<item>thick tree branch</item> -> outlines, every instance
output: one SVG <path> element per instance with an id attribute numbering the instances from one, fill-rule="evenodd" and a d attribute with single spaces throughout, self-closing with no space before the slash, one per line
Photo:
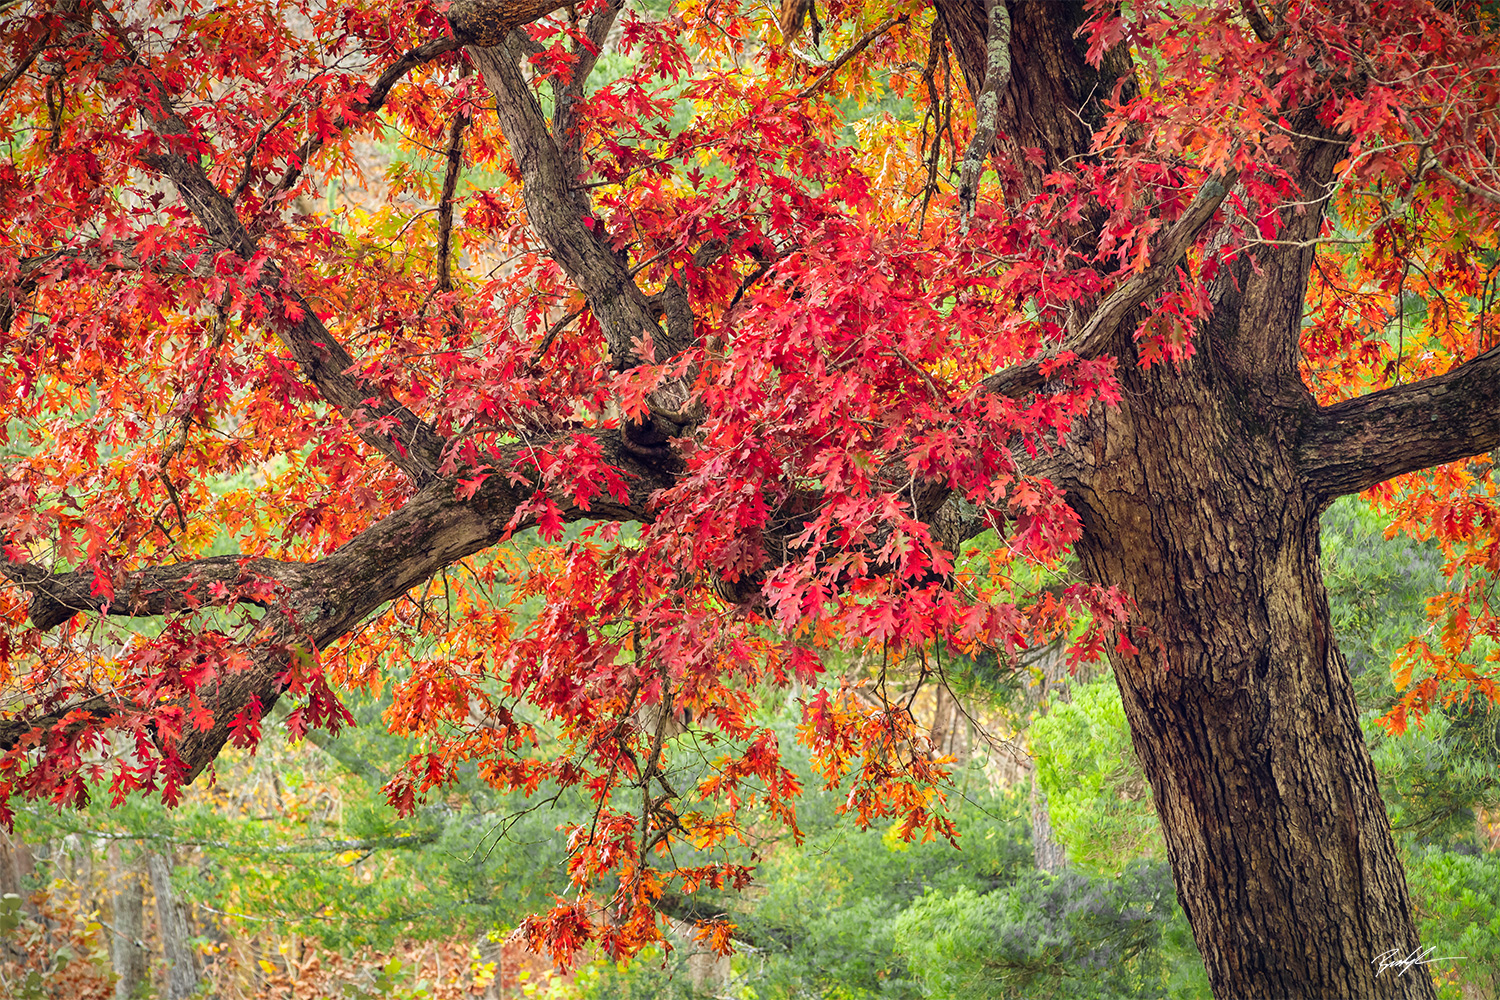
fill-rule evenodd
<path id="1" fill-rule="evenodd" d="M 584 294 L 607 339 L 615 369 L 623 372 L 646 362 L 639 347 L 649 336 L 656 362 L 678 355 L 688 346 L 694 329 L 684 293 L 676 303 L 679 322 L 657 323 L 662 308 L 650 302 L 635 283 L 623 260 L 615 253 L 598 220 L 586 215 L 572 193 L 577 181 L 547 125 L 543 111 L 519 70 L 516 46 L 469 47 L 468 51 L 496 99 L 496 114 L 522 178 L 522 194 L 530 222 L 560 267 Z M 672 461 L 670 440 L 683 434 L 691 379 L 659 386 L 649 397 L 649 419 L 622 426 L 622 440 L 638 455 L 658 461 Z"/>
<path id="2" fill-rule="evenodd" d="M 530 517 L 517 517 L 517 509 L 536 493 L 524 476 L 518 482 L 501 472 L 488 477 L 471 499 L 458 498 L 453 480 L 435 480 L 404 505 L 320 561 L 303 564 L 225 556 L 122 574 L 115 587 L 119 598 L 107 608 L 112 615 L 155 615 L 189 606 L 188 595 L 212 604 L 211 583 L 240 585 L 258 575 L 278 582 L 275 606 L 283 614 L 267 615 L 255 640 L 252 667 L 226 677 L 202 700 L 215 708 L 210 730 L 184 732 L 177 749 L 192 779 L 214 760 L 230 736 L 229 723 L 254 697 L 267 713 L 277 702 L 290 648 L 323 648 L 443 568 L 484 549 L 532 523 Z M 673 475 L 640 462 L 612 431 L 566 431 L 549 441 L 509 447 L 501 465 L 524 473 L 531 450 L 581 436 L 593 439 L 591 447 L 625 476 L 628 493 L 624 500 L 598 498 L 586 510 L 554 495 L 565 522 L 594 518 L 649 521 L 651 494 L 674 484 Z M 37 567 L 7 561 L 0 571 L 32 593 L 33 624 L 49 629 L 81 610 L 100 610 L 103 602 L 89 593 L 92 576 L 88 571 L 51 575 Z M 76 724 L 80 716 L 98 721 L 141 711 L 129 696 L 83 696 L 62 705 L 46 705 L 41 712 L 0 722 L 0 752 L 14 746 L 33 729 Z"/>
<path id="3" fill-rule="evenodd" d="M 187 563 L 151 567 L 127 574 L 111 598 L 94 593 L 95 572 L 87 568 L 55 575 L 34 564 L 0 560 L 0 573 L 31 594 L 30 619 L 35 628 L 45 631 L 62 624 L 79 612 L 88 611 L 132 617 L 162 615 L 197 607 L 221 605 L 233 599 L 266 607 L 270 602 L 263 596 L 244 594 L 244 587 L 253 590 L 257 580 L 271 581 L 282 589 L 298 589 L 305 564 L 228 555 L 204 558 Z"/>
<path id="4" fill-rule="evenodd" d="M 499 120 L 522 178 L 522 193 L 530 222 L 568 277 L 581 289 L 604 330 L 617 365 L 627 368 L 639 363 L 631 342 L 649 332 L 656 339 L 662 338 L 653 313 L 625 267 L 601 235 L 596 235 L 597 221 L 580 215 L 569 192 L 577 179 L 569 175 L 561 152 L 548 129 L 544 113 L 519 71 L 513 53 L 506 47 L 471 47 L 469 51 L 494 96 Z"/>
<path id="5" fill-rule="evenodd" d="M 1241 0 L 1241 7 L 1257 38 L 1264 42 L 1273 41 L 1279 33 L 1260 8 L 1260 0 Z"/>
<path id="6" fill-rule="evenodd" d="M 355 361 L 324 325 L 308 302 L 286 282 L 278 266 L 267 262 L 255 285 L 275 302 L 267 322 L 323 396 L 338 408 L 362 439 L 385 455 L 418 486 L 433 481 L 442 459 L 444 441 L 428 424 L 399 402 L 351 372 Z M 236 214 L 233 202 L 210 181 L 195 152 L 202 141 L 173 110 L 166 88 L 107 10 L 100 8 L 112 35 L 123 47 L 137 71 L 143 93 L 136 107 L 151 127 L 154 141 L 137 155 L 143 164 L 171 179 L 212 241 L 248 261 L 259 253 L 258 245 Z"/>
<path id="7" fill-rule="evenodd" d="M 28 257 L 21 257 L 18 262 L 18 277 L 14 283 L 0 291 L 0 331 L 9 330 L 21 301 L 35 291 L 43 275 L 56 266 L 69 264 L 106 273 L 144 271 L 165 275 L 206 277 L 214 273 L 211 256 L 204 255 L 191 267 L 169 259 L 143 260 L 136 255 L 135 241 L 118 239 L 98 246 L 60 247 Z"/>
<path id="8" fill-rule="evenodd" d="M 512 29 L 536 20 L 567 5 L 559 0 L 458 0 L 449 6 L 447 16 L 456 39 L 463 45 L 474 47 L 495 47 L 503 44 Z"/>
<path id="9" fill-rule="evenodd" d="M 1345 494 L 1352 494 L 1399 475 L 1500 448 L 1500 347 L 1496 347 L 1440 376 L 1352 399 L 1317 410 L 1299 446 L 1302 473 L 1310 491 L 1327 503 Z"/>
<path id="10" fill-rule="evenodd" d="M 1118 342 L 1123 321 L 1136 309 L 1162 288 L 1174 273 L 1183 255 L 1212 218 L 1234 183 L 1237 173 L 1232 170 L 1206 180 L 1184 213 L 1161 238 L 1152 252 L 1152 265 L 1122 282 L 1107 295 L 1078 334 L 1068 339 L 1055 351 L 999 372 L 980 383 L 985 391 L 1007 395 L 1014 395 L 1039 388 L 1047 381 L 1041 371 L 1044 363 L 1066 350 L 1081 358 L 1096 357 L 1108 352 Z"/>

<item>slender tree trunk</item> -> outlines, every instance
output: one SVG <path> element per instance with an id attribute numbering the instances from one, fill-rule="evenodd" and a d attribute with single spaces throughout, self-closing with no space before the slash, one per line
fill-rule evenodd
<path id="1" fill-rule="evenodd" d="M 33 919 L 39 919 L 40 913 L 31 897 L 35 889 L 35 858 L 30 846 L 17 834 L 8 833 L 0 827 L 0 895 L 13 894 L 21 896 L 23 911 Z"/>
<path id="2" fill-rule="evenodd" d="M 1047 795 L 1040 786 L 1036 771 L 1033 769 L 1031 781 L 1030 814 L 1034 864 L 1039 870 L 1054 874 L 1062 872 L 1068 865 L 1065 849 L 1056 839 L 1051 825 Z"/>
<path id="3" fill-rule="evenodd" d="M 187 914 L 170 883 L 171 867 L 167 858 L 156 852 L 146 854 L 147 867 L 151 878 L 167 971 L 163 1000 L 187 1000 L 196 990 L 201 979 L 197 954 L 190 944 L 192 933 Z"/>
<path id="4" fill-rule="evenodd" d="M 495 967 L 493 978 L 485 989 L 482 1000 L 501 1000 L 505 995 L 503 979 L 504 975 L 504 943 L 486 932 L 480 934 L 477 943 L 477 949 L 482 963 L 493 963 Z"/>
<path id="5" fill-rule="evenodd" d="M 1053 874 L 1059 873 L 1067 867 L 1068 861 L 1064 847 L 1057 841 L 1050 820 L 1050 812 L 1047 795 L 1040 785 L 1037 772 L 1033 767 L 1031 778 L 1030 813 L 1034 863 L 1038 869 Z M 1067 672 L 1063 646 L 1061 642 L 1043 653 L 1041 687 L 1038 697 L 1050 711 L 1051 700 L 1070 701 L 1069 688 L 1063 679 Z"/>
<path id="6" fill-rule="evenodd" d="M 148 972 L 149 956 L 143 941 L 143 873 L 136 867 L 121 866 L 118 846 L 111 848 L 112 915 L 111 920 L 111 959 L 115 979 L 114 995 L 117 1000 L 132 1000 L 142 994 L 142 988 Z"/>
<path id="7" fill-rule="evenodd" d="M 686 966 L 689 986 L 696 993 L 717 994 L 726 988 L 730 979 L 730 961 L 728 957 L 719 955 L 702 942 L 695 939 L 693 922 L 670 918 L 671 932 L 676 941 L 675 947 L 682 949 L 686 957 Z"/>
<path id="8" fill-rule="evenodd" d="M 1360 997 L 1433 997 L 1433 985 L 1424 967 L 1382 969 L 1382 952 L 1410 955 L 1419 948 L 1404 878 L 1359 722 L 1350 679 L 1332 634 L 1318 556 L 1319 505 L 1302 488 L 1291 442 L 1275 435 L 1300 422 L 1274 410 L 1312 405 L 1309 399 L 1269 398 L 1234 384 L 1210 362 L 1196 359 L 1187 370 L 1161 373 L 1125 368 L 1123 410 L 1100 417 L 1082 486 L 1072 496 L 1085 530 L 1078 552 L 1091 580 L 1124 585 L 1136 603 L 1131 636 L 1140 653 L 1112 656 L 1137 753 L 1152 785 L 1179 893 L 1218 998 Z"/>

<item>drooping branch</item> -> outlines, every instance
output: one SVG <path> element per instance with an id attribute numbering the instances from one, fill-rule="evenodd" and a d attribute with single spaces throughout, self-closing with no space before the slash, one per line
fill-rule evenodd
<path id="1" fill-rule="evenodd" d="M 275 263 L 265 264 L 255 285 L 282 307 L 270 309 L 269 325 L 319 392 L 341 412 L 363 440 L 385 455 L 418 486 L 432 481 L 441 462 L 445 441 L 410 409 L 352 372 L 356 362 L 331 334 L 308 302 L 288 283 Z M 257 255 L 260 247 L 237 216 L 233 202 L 210 181 L 197 156 L 187 153 L 202 141 L 173 110 L 169 92 L 106 8 L 100 12 L 139 77 L 143 92 L 137 108 L 155 135 L 137 156 L 144 165 L 170 178 L 212 241 L 248 261 Z"/>
<path id="2" fill-rule="evenodd" d="M 1299 448 L 1302 473 L 1309 489 L 1327 503 L 1342 495 L 1352 494 L 1399 475 L 1500 448 L 1500 347 L 1495 347 L 1440 376 L 1370 394 L 1322 408 L 1312 417 Z"/>
<path id="3" fill-rule="evenodd" d="M 986 0 L 988 31 L 984 82 L 976 99 L 976 118 L 975 133 L 961 163 L 959 194 L 961 218 L 966 219 L 972 213 L 977 199 L 979 179 L 999 128 L 999 92 L 1009 80 L 1011 69 L 1010 45 L 1011 25 L 1010 14 L 1005 0 Z"/>

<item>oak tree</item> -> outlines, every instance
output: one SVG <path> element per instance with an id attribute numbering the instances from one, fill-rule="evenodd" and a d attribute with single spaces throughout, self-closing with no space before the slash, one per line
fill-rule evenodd
<path id="1" fill-rule="evenodd" d="M 1456 580 L 1401 663 L 1408 694 L 1387 721 L 1398 727 L 1439 698 L 1494 695 L 1472 638 L 1499 635 L 1489 601 L 1500 532 L 1486 452 L 1500 445 L 1500 356 L 1492 321 L 1500 183 L 1495 7 L 1477 0 L 1149 0 L 1123 5 L 1011 0 L 786 0 L 777 12 L 724 0 L 629 6 L 622 0 L 464 0 L 375 5 L 364 0 L 13 0 L 1 7 L 0 270 L 7 451 L 0 488 L 6 589 L 0 648 L 0 802 L 146 793 L 174 802 L 227 745 L 253 748 L 278 701 L 294 734 L 348 723 L 339 691 L 393 684 L 389 726 L 414 738 L 414 756 L 386 793 L 405 812 L 470 766 L 498 788 L 587 787 L 596 815 L 567 832 L 575 892 L 527 928 L 562 961 L 588 942 L 625 956 L 657 937 L 661 893 L 749 883 L 753 861 L 735 847 L 769 821 L 795 828 L 796 782 L 754 702 L 767 685 L 803 685 L 803 741 L 860 822 L 891 817 L 905 836 L 957 836 L 941 807 L 942 765 L 904 707 L 824 672 L 822 649 L 914 662 L 936 681 L 951 651 L 1010 657 L 1082 622 L 1073 657 L 1109 656 L 1160 815 L 1180 897 L 1219 997 L 1431 997 L 1428 977 L 1385 958 L 1418 951 L 1409 901 L 1319 575 L 1318 515 L 1337 496 L 1374 489 L 1415 528 L 1443 538 Z M 1006 560 L 1054 561 L 1071 550 L 1082 578 L 1074 587 L 1026 594 Z M 712 765 L 691 787 L 669 765 L 688 732 Z M 987 567 L 965 549 L 984 530 L 1003 540 Z M 734 929 L 709 919 L 699 933 L 722 949 Z M 524 530 L 545 543 L 523 552 L 499 544 Z"/>

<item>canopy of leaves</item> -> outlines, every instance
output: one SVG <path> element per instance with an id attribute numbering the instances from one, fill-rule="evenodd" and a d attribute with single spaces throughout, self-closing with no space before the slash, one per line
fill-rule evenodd
<path id="1" fill-rule="evenodd" d="M 1074 661 L 1132 647 L 1125 597 L 1105 585 L 1032 590 L 1010 561 L 1055 562 L 1081 530 L 1045 464 L 1086 412 L 1119 401 L 1116 364 L 1079 325 L 1083 302 L 1116 316 L 1150 303 L 1131 341 L 1142 366 L 1188 362 L 1214 279 L 1278 240 L 1299 201 L 1332 197 L 1336 214 L 1320 233 L 1301 362 L 1321 403 L 1444 372 L 1494 345 L 1496 32 L 1486 5 L 1295 3 L 1268 38 L 1259 5 L 1221 2 L 1099 5 L 1082 29 L 1095 67 L 1130 49 L 1141 55 L 1140 82 L 1101 94 L 1092 155 L 1050 166 L 1039 148 L 985 176 L 986 197 L 965 205 L 950 184 L 973 134 L 932 9 L 902 2 L 830 3 L 807 18 L 748 4 L 536 6 L 491 38 L 456 5 L 305 0 L 51 2 L 1 8 L 0 363 L 6 393 L 0 515 L 8 588 L 0 596 L 1 822 L 21 799 L 69 805 L 146 793 L 173 805 L 225 743 L 254 749 L 276 701 L 293 736 L 353 723 L 345 696 L 389 696 L 383 723 L 413 749 L 383 788 L 403 817 L 473 780 L 501 795 L 581 794 L 590 807 L 562 832 L 570 883 L 527 933 L 564 962 L 590 942 L 626 956 L 656 940 L 662 898 L 746 885 L 764 824 L 801 837 L 794 801 L 807 782 L 849 789 L 839 808 L 906 841 L 957 837 L 940 789 L 947 768 L 905 707 L 827 664 L 907 662 L 941 675 L 943 653 L 1008 656 L 1083 623 Z M 1435 628 L 1405 647 L 1391 727 L 1464 694 L 1495 696 L 1500 514 L 1487 460 L 1412 475 L 1381 493 L 1409 531 L 1438 539 L 1449 584 L 1429 610 Z M 1330 192 L 1299 191 L 1287 157 L 1310 129 L 1349 144 Z M 757 704 L 777 687 L 800 699 L 801 726 L 778 732 Z M 963 542 L 986 527 L 1004 530 L 993 568 L 964 560 Z M 794 737 L 816 762 L 804 778 L 781 757 Z M 732 928 L 709 920 L 701 931 L 722 949 Z M 1029 198 L 1017 178 L 1048 168 Z"/>

